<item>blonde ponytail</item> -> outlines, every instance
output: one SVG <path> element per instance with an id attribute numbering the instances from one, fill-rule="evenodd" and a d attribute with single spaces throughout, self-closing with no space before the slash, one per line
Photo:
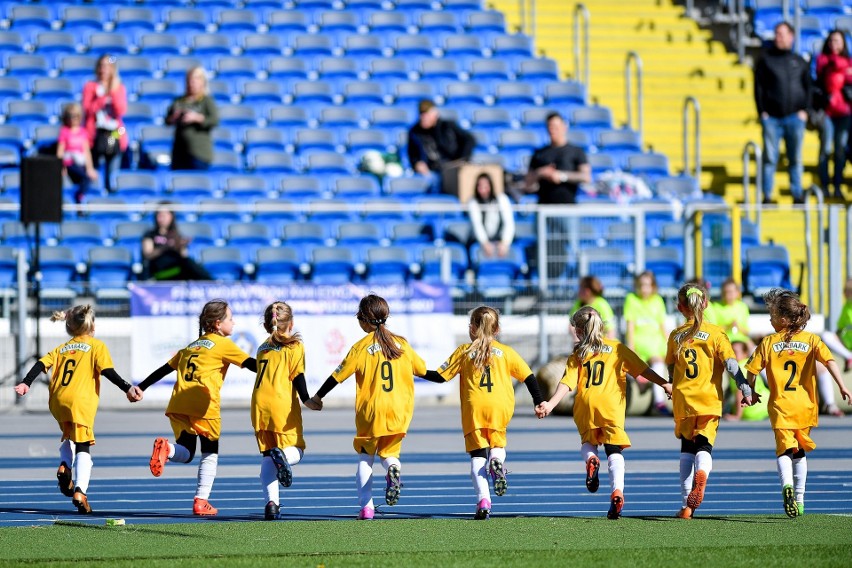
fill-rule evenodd
<path id="1" fill-rule="evenodd" d="M 589 306 L 585 306 L 576 311 L 571 319 L 572 326 L 577 330 L 578 342 L 575 344 L 573 353 L 578 358 L 581 363 L 592 353 L 598 353 L 602 351 L 604 344 L 603 338 L 604 330 L 604 325 L 599 313 L 593 308 Z"/>
<path id="2" fill-rule="evenodd" d="M 476 369 L 485 369 L 490 365 L 491 359 L 491 344 L 499 331 L 499 314 L 495 309 L 487 306 L 479 306 L 472 311 L 470 317 L 470 325 L 472 326 L 473 340 L 466 353 L 473 354 L 473 364 Z"/>
<path id="3" fill-rule="evenodd" d="M 703 314 L 707 304 L 707 298 L 708 294 L 706 288 L 700 284 L 690 283 L 681 287 L 678 292 L 678 303 L 690 314 L 693 319 L 692 325 L 688 328 L 675 335 L 675 342 L 680 346 L 694 337 L 703 323 Z"/>
<path id="4" fill-rule="evenodd" d="M 50 319 L 51 322 L 64 321 L 65 323 L 66 332 L 72 337 L 92 334 L 94 329 L 95 312 L 91 305 L 78 305 L 66 311 L 54 311 Z"/>

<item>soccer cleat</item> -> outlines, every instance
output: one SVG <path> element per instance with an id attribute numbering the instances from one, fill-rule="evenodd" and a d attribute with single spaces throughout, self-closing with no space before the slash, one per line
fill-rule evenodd
<path id="1" fill-rule="evenodd" d="M 388 505 L 392 506 L 398 503 L 401 490 L 401 476 L 400 467 L 394 464 L 389 466 L 386 476 L 386 483 L 385 500 Z"/>
<path id="2" fill-rule="evenodd" d="M 693 511 L 699 507 L 703 500 L 707 479 L 707 473 L 703 470 L 698 469 L 695 473 L 693 481 L 693 487 L 687 498 L 687 504 Z"/>
<path id="3" fill-rule="evenodd" d="M 677 518 L 682 519 L 686 519 L 688 520 L 693 518 L 693 510 L 688 506 L 686 506 L 681 508 L 675 516 Z"/>
<path id="4" fill-rule="evenodd" d="M 88 502 L 87 495 L 83 492 L 82 492 L 79 487 L 75 489 L 73 494 L 72 503 L 77 507 L 78 513 L 83 514 L 92 514 L 92 509 Z"/>
<path id="5" fill-rule="evenodd" d="M 74 495 L 74 486 L 72 478 L 71 468 L 63 461 L 58 468 L 56 475 L 57 477 L 59 489 L 64 496 L 71 497 Z"/>
<path id="6" fill-rule="evenodd" d="M 496 496 L 504 496 L 508 488 L 508 483 L 505 469 L 502 462 L 496 458 L 491 458 L 489 465 L 489 471 L 491 476 L 494 489 Z"/>
<path id="7" fill-rule="evenodd" d="M 798 515 L 799 516 L 803 516 L 805 513 L 805 508 L 804 503 L 797 503 Z"/>
<path id="8" fill-rule="evenodd" d="M 624 502 L 623 492 L 620 490 L 614 490 L 611 496 L 611 505 L 609 509 L 607 514 L 607 518 L 612 520 L 616 520 L 620 518 Z"/>
<path id="9" fill-rule="evenodd" d="M 793 518 L 797 517 L 799 514 L 799 510 L 798 505 L 795 500 L 795 494 L 792 485 L 785 485 L 782 490 L 782 494 L 784 505 L 784 510 L 788 517 Z"/>
<path id="10" fill-rule="evenodd" d="M 217 514 L 218 510 L 211 505 L 208 500 L 195 497 L 193 505 L 193 514 L 199 516 L 212 516 Z"/>
<path id="11" fill-rule="evenodd" d="M 167 439 L 163 438 L 155 438 L 153 449 L 149 464 L 151 472 L 156 478 L 162 475 L 165 465 L 169 458 L 169 445 Z"/>
<path id="12" fill-rule="evenodd" d="M 359 513 L 358 520 L 373 520 L 374 516 L 374 508 L 368 506 L 361 509 Z"/>
<path id="13" fill-rule="evenodd" d="M 269 500 L 265 507 L 264 514 L 264 520 L 277 520 L 279 517 L 280 508 L 279 505 Z"/>
<path id="14" fill-rule="evenodd" d="M 276 447 L 271 450 L 270 453 L 271 458 L 277 469 L 276 476 L 280 484 L 284 487 L 290 487 L 292 483 L 292 470 L 281 449 Z"/>
<path id="15" fill-rule="evenodd" d="M 589 492 L 595 493 L 599 487 L 599 479 L 598 474 L 600 466 L 600 460 L 595 456 L 591 456 L 586 463 L 586 486 Z"/>
<path id="16" fill-rule="evenodd" d="M 481 499 L 478 504 L 474 517 L 475 520 L 485 520 L 489 519 L 491 510 L 491 502 L 487 499 Z"/>

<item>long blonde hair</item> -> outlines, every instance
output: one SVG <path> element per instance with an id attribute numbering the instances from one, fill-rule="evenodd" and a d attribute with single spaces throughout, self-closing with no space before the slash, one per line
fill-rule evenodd
<path id="1" fill-rule="evenodd" d="M 94 330 L 95 313 L 91 305 L 78 305 L 66 311 L 54 311 L 50 319 L 53 322 L 60 321 L 64 321 L 66 332 L 73 337 L 92 334 Z"/>
<path id="2" fill-rule="evenodd" d="M 775 288 L 764 294 L 763 299 L 770 312 L 787 319 L 789 323 L 785 331 L 784 342 L 789 342 L 794 334 L 804 329 L 811 315 L 808 306 L 802 303 L 796 294 L 791 291 L 780 288 Z"/>
<path id="3" fill-rule="evenodd" d="M 571 325 L 577 330 L 578 342 L 575 344 L 573 354 L 582 362 L 592 353 L 598 353 L 602 351 L 604 344 L 603 338 L 604 330 L 603 322 L 599 313 L 593 308 L 589 306 L 584 306 L 575 312 L 571 319 Z"/>
<path id="4" fill-rule="evenodd" d="M 374 334 L 374 338 L 381 348 L 384 357 L 388 360 L 394 360 L 400 357 L 403 353 L 402 349 L 397 343 L 396 336 L 387 329 L 386 325 L 386 321 L 389 316 L 389 305 L 385 299 L 375 294 L 370 294 L 361 299 L 359 306 L 359 310 L 356 316 L 358 320 L 369 324 L 375 327 Z"/>
<path id="5" fill-rule="evenodd" d="M 675 335 L 675 342 L 679 346 L 693 338 L 700 328 L 703 323 L 703 314 L 706 307 L 708 294 L 707 290 L 703 285 L 696 283 L 689 283 L 682 286 L 679 290 L 677 295 L 679 306 L 684 311 L 690 313 L 693 320 L 692 325 Z"/>
<path id="6" fill-rule="evenodd" d="M 269 333 L 271 338 L 274 343 L 280 346 L 289 346 L 301 342 L 301 337 L 299 333 L 289 334 L 290 328 L 293 321 L 293 315 L 291 307 L 286 303 L 282 301 L 277 301 L 267 306 L 264 312 L 264 329 Z"/>
<path id="7" fill-rule="evenodd" d="M 470 346 L 465 353 L 469 354 L 473 354 L 473 364 L 476 369 L 484 369 L 488 367 L 491 361 L 491 344 L 494 340 L 499 332 L 499 312 L 493 308 L 486 306 L 480 306 L 471 311 L 470 316 L 470 324 L 473 329 L 473 333 L 474 337 Z"/>

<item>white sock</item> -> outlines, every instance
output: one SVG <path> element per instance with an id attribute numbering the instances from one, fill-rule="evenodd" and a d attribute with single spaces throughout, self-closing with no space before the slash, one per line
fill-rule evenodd
<path id="1" fill-rule="evenodd" d="M 290 446 L 282 450 L 286 460 L 289 465 L 294 465 L 299 463 L 302 458 L 304 453 L 302 449 L 294 446 Z"/>
<path id="2" fill-rule="evenodd" d="M 687 507 L 687 498 L 692 489 L 695 460 L 695 455 L 682 452 L 680 455 L 680 460 L 679 464 L 680 468 L 680 474 L 682 497 L 682 507 Z"/>
<path id="3" fill-rule="evenodd" d="M 189 463 L 192 458 L 189 450 L 185 447 L 179 444 L 174 444 L 168 443 L 169 449 L 169 460 L 174 461 L 181 463 Z"/>
<path id="4" fill-rule="evenodd" d="M 198 473 L 198 480 L 197 484 L 196 497 L 202 499 L 208 499 L 210 495 L 217 470 L 218 460 L 218 453 L 202 453 Z"/>
<path id="5" fill-rule="evenodd" d="M 846 347 L 835 332 L 827 331 L 822 334 L 821 338 L 828 348 L 834 353 L 838 354 L 844 359 L 852 359 L 852 352 L 846 348 Z"/>
<path id="6" fill-rule="evenodd" d="M 64 462 L 69 468 L 73 465 L 74 457 L 74 444 L 69 440 L 65 440 L 60 446 L 59 452 L 60 454 L 60 462 Z"/>
<path id="7" fill-rule="evenodd" d="M 620 490 L 623 492 L 624 488 L 625 465 L 625 461 L 622 454 L 618 453 L 613 453 L 607 457 L 608 464 L 608 468 L 610 479 L 611 491 Z"/>
<path id="8" fill-rule="evenodd" d="M 825 371 L 817 374 L 818 389 L 821 401 L 824 406 L 830 406 L 836 404 L 833 379 L 828 371 Z"/>
<path id="9" fill-rule="evenodd" d="M 709 478 L 709 475 L 712 470 L 712 456 L 709 452 L 703 451 L 698 451 L 695 456 L 695 470 L 703 470 Z"/>
<path id="10" fill-rule="evenodd" d="M 581 456 L 585 465 L 592 456 L 597 457 L 597 446 L 587 443 L 583 443 L 580 450 Z"/>
<path id="11" fill-rule="evenodd" d="M 788 455 L 782 455 L 777 458 L 777 468 L 781 485 L 783 487 L 787 485 L 793 485 L 793 471 L 792 458 Z"/>
<path id="12" fill-rule="evenodd" d="M 490 501 L 490 493 L 488 481 L 486 474 L 487 459 L 482 457 L 471 457 L 471 477 L 474 488 L 477 494 L 477 502 L 486 499 Z"/>
<path id="13" fill-rule="evenodd" d="M 497 459 L 505 465 L 506 460 L 507 456 L 506 449 L 503 447 L 496 447 L 490 449 L 489 455 L 489 459 Z"/>
<path id="14" fill-rule="evenodd" d="M 359 456 L 359 461 L 356 473 L 356 480 L 358 495 L 359 507 L 362 509 L 366 507 L 374 508 L 372 496 L 372 485 L 374 456 L 361 453 Z"/>
<path id="15" fill-rule="evenodd" d="M 74 472 L 75 484 L 83 493 L 87 492 L 90 481 L 93 462 L 91 456 L 88 452 L 77 452 L 74 468 Z"/>
<path id="16" fill-rule="evenodd" d="M 401 463 L 399 459 L 391 456 L 392 457 L 382 458 L 381 463 L 383 468 L 387 471 L 391 465 L 396 465 L 401 471 Z"/>
<path id="17" fill-rule="evenodd" d="M 797 503 L 804 504 L 804 498 L 807 475 L 807 460 L 806 456 L 801 458 L 793 458 L 792 461 L 793 476 L 794 482 L 794 489 Z"/>
<path id="18" fill-rule="evenodd" d="M 279 483 L 276 476 L 277 472 L 277 468 L 272 460 L 271 456 L 263 456 L 260 471 L 260 479 L 265 498 L 265 504 L 271 501 L 277 505 L 279 503 Z"/>
<path id="19" fill-rule="evenodd" d="M 653 402 L 656 404 L 667 402 L 667 396 L 661 386 L 652 383 Z M 668 377 L 668 372 L 664 363 L 662 362 L 656 362 L 651 365 L 651 369 L 657 373 L 661 377 L 665 379 Z"/>

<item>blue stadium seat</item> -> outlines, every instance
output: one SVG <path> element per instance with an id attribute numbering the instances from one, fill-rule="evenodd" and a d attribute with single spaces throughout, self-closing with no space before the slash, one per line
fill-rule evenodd
<path id="1" fill-rule="evenodd" d="M 185 32 L 202 32 L 206 31 L 207 25 L 207 17 L 204 11 L 198 9 L 186 8 L 170 8 L 166 13 L 164 20 L 166 28 L 170 33 Z"/>
<path id="2" fill-rule="evenodd" d="M 562 82 L 549 82 L 543 83 L 543 92 L 542 90 L 544 104 L 551 106 L 586 106 L 587 96 L 585 86 L 579 82 L 571 81 L 564 81 Z"/>
<path id="3" fill-rule="evenodd" d="M 148 167 L 153 169 L 159 166 L 165 166 L 171 163 L 171 152 L 174 136 L 174 131 L 173 127 L 161 126 L 142 126 L 138 131 L 138 135 L 140 158 L 140 167 Z"/>
<path id="4" fill-rule="evenodd" d="M 645 269 L 654 273 L 659 289 L 670 292 L 677 290 L 684 277 L 684 270 L 682 258 L 682 248 L 661 246 L 659 247 L 648 247 L 645 251 Z"/>
<path id="5" fill-rule="evenodd" d="M 269 151 L 284 152 L 287 148 L 287 140 L 285 137 L 285 131 L 277 128 L 267 128 L 256 127 L 252 128 L 247 128 L 244 132 L 243 145 L 247 158 L 247 162 L 250 168 L 253 162 L 252 155 L 259 151 Z"/>
<path id="6" fill-rule="evenodd" d="M 424 177 L 417 176 L 411 177 L 390 178 L 387 182 L 387 187 L 386 191 L 390 195 L 400 199 L 412 199 L 425 196 L 429 193 L 430 187 L 430 181 Z"/>
<path id="7" fill-rule="evenodd" d="M 176 35 L 171 33 L 161 33 L 156 32 L 152 33 L 147 33 L 140 35 L 137 43 L 138 53 L 140 55 L 149 57 L 158 56 L 175 56 L 179 55 L 181 46 Z"/>
<path id="8" fill-rule="evenodd" d="M 212 199 L 215 195 L 215 188 L 213 180 L 210 176 L 204 173 L 180 172 L 167 174 L 164 184 L 172 199 L 179 203 L 191 203 L 198 202 L 203 199 Z"/>
<path id="9" fill-rule="evenodd" d="M 492 45 L 493 57 L 504 59 L 510 62 L 514 62 L 527 58 L 532 58 L 534 55 L 532 39 L 521 34 L 513 35 L 495 36 Z"/>
<path id="10" fill-rule="evenodd" d="M 501 82 L 493 85 L 493 92 L 495 99 L 495 105 L 510 107 L 517 105 L 532 105 L 536 104 L 536 99 L 534 89 L 532 84 L 517 82 Z"/>
<path id="11" fill-rule="evenodd" d="M 286 283 L 295 281 L 299 278 L 302 259 L 299 251 L 296 247 L 281 246 L 277 247 L 262 247 L 257 249 L 255 263 L 255 280 L 264 283 Z"/>
<path id="12" fill-rule="evenodd" d="M 39 78 L 32 81 L 32 99 L 42 101 L 49 105 L 55 106 L 57 102 L 70 102 L 74 100 L 76 92 L 74 86 L 70 80 L 63 78 Z"/>
<path id="13" fill-rule="evenodd" d="M 189 246 L 191 250 L 197 250 L 204 247 L 213 246 L 221 235 L 221 231 L 218 222 L 209 222 L 203 221 L 183 221 L 180 225 L 180 231 L 182 236 L 190 240 Z"/>
<path id="14" fill-rule="evenodd" d="M 129 43 L 126 35 L 116 32 L 94 32 L 89 37 L 87 48 L 88 55 L 95 55 L 99 56 L 105 54 L 119 55 L 128 53 L 129 47 Z"/>
<path id="15" fill-rule="evenodd" d="M 321 246 L 325 244 L 328 237 L 327 231 L 321 223 L 307 221 L 296 224 L 287 224 L 282 227 L 282 243 L 289 246 L 310 245 Z"/>
<path id="16" fill-rule="evenodd" d="M 139 7 L 121 7 L 115 10 L 113 19 L 114 23 L 114 31 L 128 35 L 130 37 L 136 38 L 146 33 L 154 32 L 158 22 L 152 9 L 143 6 Z"/>
<path id="17" fill-rule="evenodd" d="M 502 12 L 492 10 L 490 11 L 473 11 L 468 13 L 464 19 L 464 26 L 468 33 L 474 34 L 488 41 L 492 41 L 495 36 L 506 34 L 506 23 L 505 18 Z"/>
<path id="18" fill-rule="evenodd" d="M 130 294 L 127 288 L 128 282 L 132 279 L 133 271 L 133 261 L 131 252 L 123 247 L 96 247 L 89 248 L 87 277 L 89 282 L 89 290 L 94 293 L 96 298 L 100 299 L 111 298 L 129 298 Z"/>
<path id="19" fill-rule="evenodd" d="M 13 5 L 9 10 L 9 28 L 18 33 L 25 39 L 30 40 L 38 33 L 44 31 L 51 30 L 53 18 L 48 8 L 44 6 L 32 5 Z"/>
<path id="20" fill-rule="evenodd" d="M 305 108 L 286 106 L 276 106 L 268 109 L 267 120 L 267 126 L 282 128 L 293 128 L 297 127 L 308 126 L 308 122 L 309 118 Z"/>
<path id="21" fill-rule="evenodd" d="M 268 33 L 279 35 L 294 35 L 302 33 L 307 33 L 310 23 L 307 13 L 294 9 L 282 10 L 273 11 L 267 14 L 266 21 L 268 28 Z"/>
<path id="22" fill-rule="evenodd" d="M 501 59 L 483 58 L 475 58 L 468 61 L 468 71 L 471 81 L 475 81 L 484 85 L 491 92 L 495 83 L 510 81 L 511 77 L 509 66 L 507 62 Z"/>
<path id="23" fill-rule="evenodd" d="M 349 249 L 338 247 L 316 247 L 310 252 L 311 270 L 311 281 L 315 284 L 349 284 L 355 276 L 355 260 L 353 252 Z"/>
<path id="24" fill-rule="evenodd" d="M 284 46 L 281 40 L 277 35 L 267 34 L 249 34 L 243 37 L 242 46 L 242 54 L 258 60 L 265 68 L 271 58 L 283 56 Z"/>
<path id="25" fill-rule="evenodd" d="M 442 0 L 443 10 L 452 12 L 455 11 L 461 12 L 478 11 L 483 10 L 483 4 L 481 0 Z"/>
<path id="26" fill-rule="evenodd" d="M 349 11 L 331 10 L 319 12 L 315 18 L 315 22 L 319 29 L 319 33 L 332 36 L 339 35 L 346 33 L 355 33 L 358 31 L 360 22 L 358 16 L 354 13 Z"/>
<path id="27" fill-rule="evenodd" d="M 157 176 L 153 173 L 141 172 L 119 172 L 116 176 L 115 181 L 113 186 L 116 196 L 130 203 L 135 203 L 143 201 L 147 199 L 154 199 L 160 195 L 160 189 Z"/>
<path id="28" fill-rule="evenodd" d="M 459 34 L 445 37 L 443 43 L 443 47 L 444 57 L 455 59 L 465 64 L 469 61 L 483 57 L 483 46 L 479 37 L 471 34 Z"/>
<path id="29" fill-rule="evenodd" d="M 291 44 L 295 56 L 311 58 L 312 57 L 328 57 L 333 55 L 333 44 L 330 38 L 326 36 L 311 34 L 302 34 L 294 37 Z"/>
<path id="30" fill-rule="evenodd" d="M 358 111 L 352 107 L 326 107 L 321 110 L 319 116 L 319 124 L 321 128 L 336 129 L 355 129 L 359 127 L 361 120 Z M 336 139 L 342 141 L 340 136 L 335 136 Z"/>
<path id="31" fill-rule="evenodd" d="M 476 275 L 476 288 L 485 298 L 500 299 L 511 297 L 516 294 L 515 282 L 521 278 L 526 264 L 523 251 L 518 245 L 510 247 L 507 257 L 487 257 L 483 254 L 481 246 L 477 243 L 472 245 L 470 251 L 472 262 L 472 266 Z"/>
<path id="32" fill-rule="evenodd" d="M 456 34 L 461 31 L 457 14 L 451 12 L 439 11 L 426 11 L 420 13 L 417 19 L 417 25 L 421 34 L 426 34 L 439 40 L 439 41 L 448 35 Z"/>
<path id="33" fill-rule="evenodd" d="M 6 75 L 19 78 L 23 82 L 29 82 L 34 79 L 48 76 L 49 67 L 46 58 L 40 55 L 14 53 L 6 55 Z"/>
<path id="34" fill-rule="evenodd" d="M 321 198 L 323 193 L 323 185 L 318 177 L 307 175 L 290 175 L 281 178 L 278 182 L 278 188 L 283 198 L 296 201 L 307 201 Z"/>
<path id="35" fill-rule="evenodd" d="M 238 222 L 227 225 L 225 236 L 228 246 L 236 247 L 242 251 L 242 257 L 243 263 L 249 263 L 255 258 L 256 252 L 259 248 L 272 246 L 272 230 L 269 224 L 257 222 Z"/>
<path id="36" fill-rule="evenodd" d="M 393 80 L 407 80 L 410 78 L 408 62 L 403 58 L 375 58 L 370 61 L 368 67 L 371 80 L 386 83 Z"/>
<path id="37" fill-rule="evenodd" d="M 626 170 L 635 175 L 642 176 L 654 181 L 662 177 L 670 177 L 670 171 L 668 158 L 665 155 L 657 153 L 641 153 L 637 154 L 631 154 L 626 156 Z"/>
<path id="38" fill-rule="evenodd" d="M 73 34 L 78 42 L 84 43 L 88 39 L 88 35 L 94 32 L 99 32 L 103 30 L 106 19 L 101 9 L 95 6 L 89 6 L 71 5 L 63 8 L 60 17 L 62 21 L 62 30 Z"/>
<path id="39" fill-rule="evenodd" d="M 252 34 L 258 31 L 259 22 L 255 11 L 244 9 L 222 9 L 218 14 L 216 21 L 218 32 L 229 35 L 230 36 Z"/>
<path id="40" fill-rule="evenodd" d="M 419 35 L 398 35 L 393 37 L 393 48 L 395 59 L 400 60 L 404 60 L 417 66 L 422 60 L 434 57 L 435 55 L 433 43 L 429 36 L 424 33 Z"/>
<path id="41" fill-rule="evenodd" d="M 193 56 L 200 58 L 204 57 L 208 58 L 211 56 L 227 56 L 231 55 L 232 42 L 230 37 L 221 33 L 199 33 L 190 37 L 189 47 Z"/>
<path id="42" fill-rule="evenodd" d="M 444 93 L 445 105 L 461 108 L 467 108 L 485 105 L 485 97 L 483 87 L 476 83 L 462 82 L 447 83 Z"/>
<path id="43" fill-rule="evenodd" d="M 35 100 L 23 101 L 9 100 L 6 105 L 6 123 L 18 125 L 22 129 L 26 129 L 40 125 L 49 123 L 51 114 L 48 110 L 48 106 L 44 102 Z"/>
<path id="44" fill-rule="evenodd" d="M 314 175 L 339 174 L 348 174 L 352 172 L 352 167 L 348 160 L 343 156 L 333 152 L 316 152 L 307 156 L 306 167 L 306 171 Z"/>
<path id="45" fill-rule="evenodd" d="M 335 151 L 337 146 L 335 132 L 329 129 L 313 128 L 315 129 L 300 129 L 295 132 L 294 141 L 296 152 L 302 154 L 308 151 L 318 150 L 331 152 Z"/>
<path id="46" fill-rule="evenodd" d="M 225 247 L 209 247 L 201 248 L 198 252 L 198 259 L 205 269 L 210 273 L 214 280 L 226 282 L 233 282 L 241 280 L 244 275 L 242 257 L 242 251 L 237 247 L 227 246 Z"/>
<path id="47" fill-rule="evenodd" d="M 386 38 L 385 47 L 393 47 L 395 38 L 408 33 L 408 19 L 403 12 L 397 10 L 395 11 L 379 11 L 371 13 L 368 18 L 367 25 L 372 36 Z"/>
<path id="48" fill-rule="evenodd" d="M 355 34 L 346 36 L 345 37 L 342 44 L 343 51 L 347 57 L 358 58 L 363 59 L 373 57 L 380 57 L 384 55 L 382 39 L 380 35 L 366 35 Z"/>
<path id="49" fill-rule="evenodd" d="M 791 289 L 790 274 L 791 267 L 788 250 L 784 247 L 775 245 L 760 245 L 750 247 L 745 249 L 744 281 L 746 290 L 757 297 L 771 289 L 777 287 Z"/>
<path id="50" fill-rule="evenodd" d="M 224 174 L 241 173 L 245 167 L 241 155 L 234 151 L 218 150 L 214 149 L 213 157 L 208 170 L 211 173 L 220 173 Z"/>
<path id="51" fill-rule="evenodd" d="M 410 256 L 406 248 L 399 246 L 390 246 L 386 247 L 373 247 L 366 250 L 366 271 L 365 280 L 367 284 L 378 285 L 404 285 L 410 277 Z"/>
<path id="52" fill-rule="evenodd" d="M 436 77 L 424 77 L 424 81 L 407 81 L 398 83 L 395 85 L 393 94 L 396 104 L 414 104 L 424 99 L 435 100 L 436 95 L 435 82 L 439 79 Z"/>
<path id="53" fill-rule="evenodd" d="M 37 34 L 35 38 L 34 47 L 34 52 L 39 55 L 49 57 L 54 61 L 58 61 L 59 56 L 75 54 L 77 50 L 77 43 L 74 36 L 70 33 L 57 31 L 45 31 Z M 19 44 L 9 51 L 17 51 L 21 49 L 22 44 Z M 15 32 L 3 32 L 6 34 L 19 35 Z"/>
<path id="54" fill-rule="evenodd" d="M 5 291 L 15 289 L 17 285 L 17 249 L 10 246 L 0 246 L 0 291 Z"/>
<path id="55" fill-rule="evenodd" d="M 77 288 L 76 282 L 78 260 L 75 256 L 75 251 L 69 246 L 49 246 L 41 248 L 40 255 L 41 287 L 42 294 L 52 299 L 70 299 L 75 297 Z"/>
<path id="56" fill-rule="evenodd" d="M 433 237 L 430 226 L 424 223 L 417 221 L 404 221 L 395 223 L 390 226 L 389 237 L 393 245 L 400 246 L 408 246 L 428 243 L 432 243 Z"/>
<path id="57" fill-rule="evenodd" d="M 338 225 L 336 234 L 337 246 L 351 247 L 356 247 L 360 245 L 378 246 L 383 236 L 382 231 L 376 222 L 358 222 L 343 222 Z"/>
<path id="58" fill-rule="evenodd" d="M 259 150 L 251 154 L 250 158 L 249 167 L 255 175 L 261 175 L 265 176 L 279 174 L 292 174 L 297 172 L 297 167 L 291 154 L 282 151 L 266 150 Z"/>
<path id="59" fill-rule="evenodd" d="M 457 296 L 464 291 L 458 286 L 463 285 L 466 272 L 469 266 L 468 253 L 464 246 L 457 243 L 447 243 L 440 246 L 428 244 L 420 249 L 417 256 L 421 268 L 420 279 L 428 283 L 444 283 L 444 267 L 446 267 L 448 283 L 456 285 L 452 295 Z"/>
<path id="60" fill-rule="evenodd" d="M 386 152 L 391 144 L 387 137 L 387 133 L 383 131 L 371 130 L 351 130 L 346 133 L 345 145 L 351 155 L 357 156 L 368 150 L 375 150 L 381 152 Z"/>
<path id="61" fill-rule="evenodd" d="M 168 79 L 148 79 L 139 81 L 136 92 L 138 101 L 148 103 L 154 105 L 166 103 L 171 103 L 171 101 L 182 93 L 182 89 L 178 85 L 177 81 Z"/>
<path id="62" fill-rule="evenodd" d="M 703 278 L 713 284 L 718 284 L 731 277 L 732 271 L 731 249 L 726 247 L 710 247 L 703 250 Z"/>
<path id="63" fill-rule="evenodd" d="M 70 247 L 75 253 L 75 259 L 79 262 L 85 262 L 85 251 L 94 246 L 103 246 L 106 235 L 106 227 L 96 222 L 90 221 L 65 221 L 60 224 L 57 236 L 58 241 L 61 245 Z"/>

